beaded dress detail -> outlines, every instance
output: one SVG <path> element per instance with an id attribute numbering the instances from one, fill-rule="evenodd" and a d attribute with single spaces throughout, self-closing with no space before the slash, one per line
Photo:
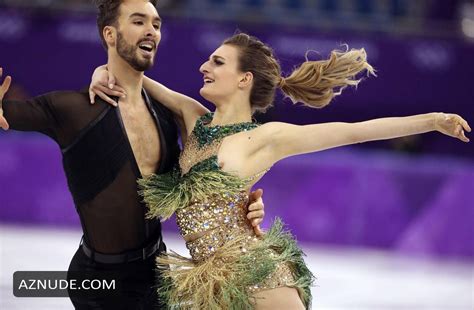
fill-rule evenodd
<path id="1" fill-rule="evenodd" d="M 213 113 L 208 113 L 198 120 L 181 154 L 178 168 L 166 175 L 153 175 L 140 181 L 141 193 L 149 207 L 148 216 L 168 219 L 174 212 L 182 237 L 189 240 L 186 244 L 192 258 L 183 257 L 173 252 L 157 258 L 158 267 L 163 269 L 165 280 L 158 289 L 160 296 L 166 300 L 171 309 L 252 309 L 254 302 L 252 294 L 262 290 L 285 286 L 297 288 L 305 307 L 310 308 L 310 286 L 313 281 L 313 276 L 304 263 L 302 256 L 304 255 L 289 232 L 283 230 L 283 223 L 278 218 L 263 237 L 257 237 L 246 217 L 246 208 L 248 201 L 248 191 L 252 184 L 267 171 L 255 175 L 245 180 L 221 170 L 217 158 L 218 151 L 225 137 L 243 131 L 251 130 L 259 126 L 254 123 L 241 123 L 223 126 L 207 126 L 212 121 Z"/>

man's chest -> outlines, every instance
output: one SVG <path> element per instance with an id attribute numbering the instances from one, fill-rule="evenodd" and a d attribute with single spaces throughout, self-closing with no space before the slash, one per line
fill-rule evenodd
<path id="1" fill-rule="evenodd" d="M 156 172 L 160 159 L 160 139 L 157 126 L 155 121 L 147 107 L 144 105 L 134 106 L 133 107 L 122 105 L 120 110 L 124 126 L 129 141 L 142 176 L 146 176 Z"/>

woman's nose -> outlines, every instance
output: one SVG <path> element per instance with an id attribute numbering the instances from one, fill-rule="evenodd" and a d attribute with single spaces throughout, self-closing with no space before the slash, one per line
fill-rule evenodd
<path id="1" fill-rule="evenodd" d="M 209 72 L 207 68 L 207 63 L 209 62 L 204 62 L 200 67 L 199 71 L 204 74 Z"/>

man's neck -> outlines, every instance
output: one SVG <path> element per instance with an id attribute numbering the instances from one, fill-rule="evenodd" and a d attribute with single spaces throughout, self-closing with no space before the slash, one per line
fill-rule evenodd
<path id="1" fill-rule="evenodd" d="M 141 93 L 143 85 L 143 81 L 144 73 L 137 71 L 121 58 L 118 57 L 112 60 L 110 56 L 107 66 L 108 70 L 112 73 L 116 80 L 116 84 L 120 86 L 125 89 L 127 96 L 125 102 L 137 102 L 141 97 Z"/>

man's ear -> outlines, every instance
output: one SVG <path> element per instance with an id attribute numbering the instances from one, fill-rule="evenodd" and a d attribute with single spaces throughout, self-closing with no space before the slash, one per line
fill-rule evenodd
<path id="1" fill-rule="evenodd" d="M 117 34 L 116 28 L 112 26 L 105 26 L 103 30 L 103 36 L 106 42 L 109 46 L 115 46 L 116 42 Z"/>
<path id="2" fill-rule="evenodd" d="M 250 72 L 246 72 L 242 77 L 239 82 L 239 86 L 240 88 L 244 88 L 252 84 L 253 78 L 253 74 Z"/>

